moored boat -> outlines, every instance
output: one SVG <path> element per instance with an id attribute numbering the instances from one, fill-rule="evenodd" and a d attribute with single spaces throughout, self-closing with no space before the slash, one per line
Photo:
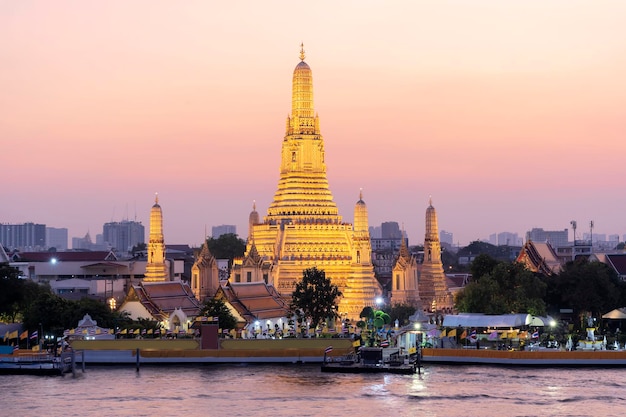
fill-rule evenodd
<path id="1" fill-rule="evenodd" d="M 321 369 L 322 372 L 349 373 L 381 373 L 404 374 L 413 374 L 419 371 L 419 361 L 417 357 L 405 358 L 400 356 L 398 348 L 386 348 L 373 347 L 359 349 L 359 355 L 351 354 L 344 356 L 326 358 L 322 364 Z"/>
<path id="2" fill-rule="evenodd" d="M 626 350 L 618 351 L 600 350 L 596 351 L 574 350 L 570 351 L 566 350 L 551 349 L 531 351 L 527 350 L 464 349 L 428 348 L 422 348 L 421 353 L 421 359 L 423 364 L 463 364 L 517 366 L 544 366 L 548 367 L 565 366 L 612 367 L 626 367 Z"/>
<path id="3" fill-rule="evenodd" d="M 68 354 L 64 354 L 56 357 L 50 354 L 44 353 L 29 353 L 20 353 L 6 354 L 0 355 L 0 374 L 7 375 L 61 375 L 72 371 L 72 357 Z"/>

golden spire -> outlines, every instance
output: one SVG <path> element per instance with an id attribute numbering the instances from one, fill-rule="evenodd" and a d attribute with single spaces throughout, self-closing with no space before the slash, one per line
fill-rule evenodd
<path id="1" fill-rule="evenodd" d="M 299 58 L 302 60 L 300 61 L 304 61 L 305 57 L 305 52 L 303 47 L 303 43 L 301 43 L 301 48 Z"/>
<path id="2" fill-rule="evenodd" d="M 158 192 L 156 192 L 155 195 L 155 204 L 158 204 Z"/>

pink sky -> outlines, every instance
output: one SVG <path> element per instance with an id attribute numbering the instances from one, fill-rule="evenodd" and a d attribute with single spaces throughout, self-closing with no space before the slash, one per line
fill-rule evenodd
<path id="1" fill-rule="evenodd" d="M 626 153 L 626 2 L 620 1 L 372 1 L 261 2 L 159 1 L 17 1 L 0 3 L 0 156 L 5 188 L 0 209 L 0 223 L 31 222 L 68 228 L 70 237 L 101 234 L 103 222 L 138 219 L 147 226 L 156 191 L 163 209 L 166 243 L 201 244 L 206 227 L 235 223 L 240 237 L 247 237 L 247 219 L 254 199 L 263 217 L 276 190 L 285 120 L 291 108 L 291 79 L 302 41 L 313 75 L 315 104 L 324 137 L 330 187 L 344 219 L 351 222 L 360 187 L 368 206 L 370 226 L 393 220 L 403 225 L 413 245 L 423 241 L 425 211 L 431 194 L 441 229 L 451 232 L 460 245 L 506 230 L 523 236 L 528 229 L 564 230 L 577 219 L 579 239 L 593 219 L 595 233 L 626 234 L 624 160 Z"/>

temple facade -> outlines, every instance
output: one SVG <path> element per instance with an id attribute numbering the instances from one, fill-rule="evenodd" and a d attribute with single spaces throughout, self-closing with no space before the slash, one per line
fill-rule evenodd
<path id="1" fill-rule="evenodd" d="M 165 248 L 163 232 L 163 217 L 161 208 L 158 202 L 158 195 L 156 195 L 154 204 L 152 207 L 150 215 L 150 230 L 149 241 L 147 247 L 147 254 L 148 260 L 146 266 L 146 271 L 143 282 L 163 282 L 169 280 L 169 272 L 165 260 Z"/>
<path id="2" fill-rule="evenodd" d="M 292 87 L 292 110 L 286 121 L 286 133 L 282 142 L 280 173 L 277 190 L 265 216 L 261 220 L 254 206 L 249 218 L 249 233 L 245 257 L 234 263 L 229 279 L 232 283 L 263 281 L 275 287 L 283 297 L 289 298 L 297 282 L 301 280 L 305 269 L 316 267 L 324 271 L 333 284 L 338 286 L 343 295 L 339 303 L 339 312 L 342 316 L 356 319 L 365 306 L 374 306 L 376 297 L 382 294 L 382 290 L 374 275 L 368 228 L 367 208 L 361 193 L 355 207 L 354 216 L 354 225 L 344 221 L 339 213 L 328 184 L 326 173 L 324 141 L 320 129 L 319 116 L 314 112 L 312 73 L 301 48 L 300 61 L 293 72 Z"/>
<path id="3" fill-rule="evenodd" d="M 420 269 L 416 257 L 409 252 L 405 239 L 403 238 L 401 242 L 399 253 L 396 259 L 392 271 L 391 305 L 407 305 L 414 306 L 421 310 L 423 308 L 420 298 L 419 285 L 418 287 Z"/>

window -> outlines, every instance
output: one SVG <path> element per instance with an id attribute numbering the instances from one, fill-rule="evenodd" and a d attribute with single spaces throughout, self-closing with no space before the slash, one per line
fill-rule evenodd
<path id="1" fill-rule="evenodd" d="M 263 279 L 266 284 L 268 283 L 268 274 L 266 273 L 263 274 Z"/>
<path id="2" fill-rule="evenodd" d="M 238 273 L 236 273 L 235 276 L 235 282 L 241 282 L 241 275 Z"/>
<path id="3" fill-rule="evenodd" d="M 252 280 L 252 275 L 251 271 L 247 271 L 249 272 L 246 272 L 246 278 L 247 282 L 251 282 Z"/>

